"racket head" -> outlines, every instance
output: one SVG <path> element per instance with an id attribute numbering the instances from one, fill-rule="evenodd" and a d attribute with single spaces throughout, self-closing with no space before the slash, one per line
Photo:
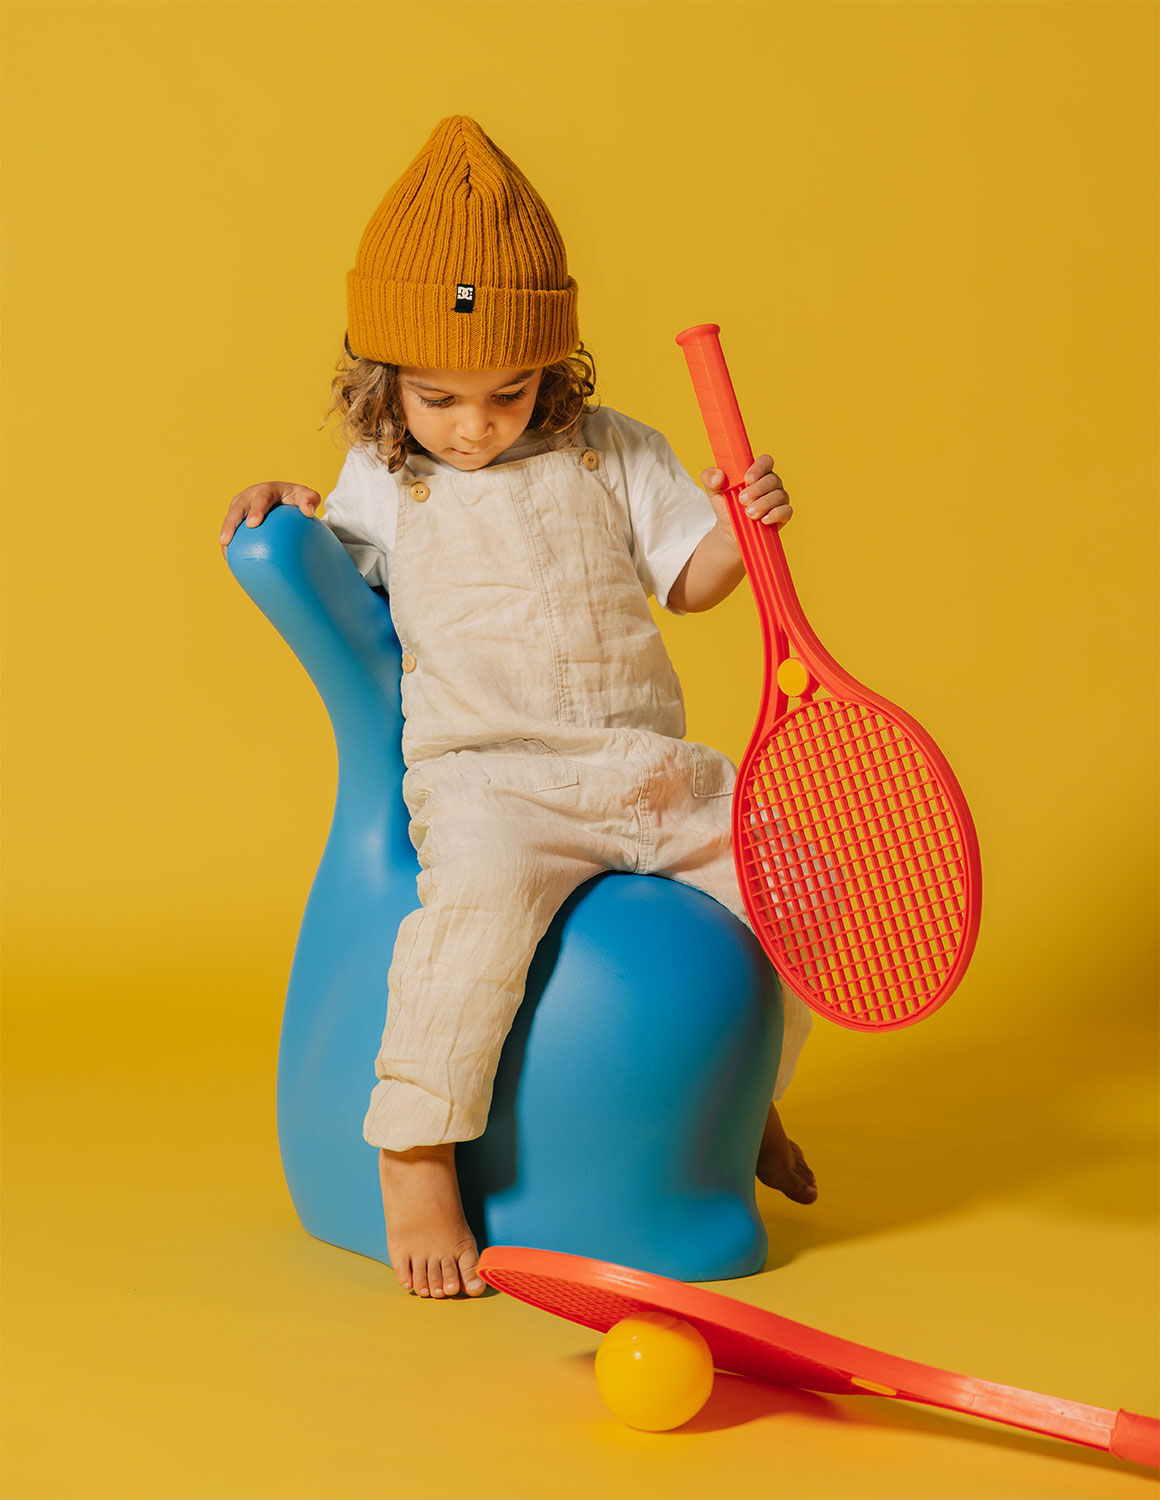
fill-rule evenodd
<path id="1" fill-rule="evenodd" d="M 914 1024 L 946 1002 L 967 967 L 979 929 L 981 875 L 978 846 L 968 806 L 948 764 L 921 726 L 894 705 L 867 693 L 864 698 L 831 691 L 821 698 L 812 692 L 787 708 L 783 699 L 771 724 L 763 716 L 739 768 L 733 807 L 733 841 L 740 887 L 755 932 L 779 974 L 807 1004 L 836 1023 L 859 1030 L 888 1030 Z"/>
<path id="2" fill-rule="evenodd" d="M 630 1268 L 559 1252 L 508 1246 L 488 1246 L 481 1256 L 477 1271 L 490 1286 L 556 1315 L 604 1334 L 622 1319 L 647 1311 L 674 1315 L 695 1327 L 707 1340 L 716 1368 L 773 1383 L 819 1392 L 896 1394 L 884 1379 L 875 1385 L 873 1352 L 710 1290 Z M 849 1362 L 851 1350 L 859 1364 L 866 1363 L 872 1368 L 863 1371 Z"/>

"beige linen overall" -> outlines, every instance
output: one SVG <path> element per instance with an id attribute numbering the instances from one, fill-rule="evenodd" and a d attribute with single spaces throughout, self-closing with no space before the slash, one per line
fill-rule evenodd
<path id="1" fill-rule="evenodd" d="M 390 970 L 388 1014 L 363 1136 L 391 1150 L 472 1139 L 485 1129 L 499 1053 L 521 999 L 532 954 L 562 903 L 586 879 L 611 869 L 659 874 L 698 887 L 745 920 L 730 848 L 730 807 L 734 768 L 721 752 L 686 741 L 683 696 L 632 561 L 627 520 L 613 498 L 601 453 L 572 446 L 471 473 L 441 470 L 420 480 L 408 467 L 398 472 L 399 512 L 389 600 L 403 652 L 404 792 L 421 869 L 417 884 L 421 906 L 401 922 Z M 786 991 L 786 1037 L 775 1097 L 785 1090 L 809 1026 L 809 1011 Z"/>

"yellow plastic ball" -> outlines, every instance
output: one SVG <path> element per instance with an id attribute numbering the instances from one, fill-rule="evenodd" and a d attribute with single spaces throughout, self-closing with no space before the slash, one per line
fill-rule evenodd
<path id="1" fill-rule="evenodd" d="M 601 1396 L 611 1412 L 630 1427 L 648 1431 L 671 1430 L 690 1420 L 705 1405 L 713 1386 L 713 1359 L 707 1342 L 697 1329 L 673 1315 L 649 1312 L 629 1316 L 612 1327 L 602 1341 L 595 1359 L 595 1376 Z"/>

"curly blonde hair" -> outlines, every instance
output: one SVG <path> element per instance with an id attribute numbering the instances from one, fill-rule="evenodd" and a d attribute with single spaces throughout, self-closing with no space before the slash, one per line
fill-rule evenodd
<path id="1" fill-rule="evenodd" d="M 333 415 L 339 416 L 339 430 L 348 446 L 363 445 L 375 451 L 391 473 L 402 467 L 408 454 L 423 451 L 406 427 L 399 390 L 397 365 L 382 363 L 354 355 L 347 336 L 331 383 L 332 399 L 321 426 Z M 595 410 L 595 363 L 582 342 L 571 356 L 543 368 L 540 384 L 528 429 L 551 434 L 568 434 L 582 414 Z"/>

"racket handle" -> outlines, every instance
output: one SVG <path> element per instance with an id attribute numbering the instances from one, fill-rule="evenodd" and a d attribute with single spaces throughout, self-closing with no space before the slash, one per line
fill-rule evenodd
<path id="1" fill-rule="evenodd" d="M 1120 1410 L 1117 1414 L 1107 1450 L 1117 1457 L 1130 1462 L 1160 1469 L 1160 1421 L 1154 1418 Z"/>
<path id="2" fill-rule="evenodd" d="M 703 324 L 689 328 L 676 336 L 676 340 L 683 349 L 716 464 L 726 474 L 725 489 L 740 488 L 754 457 L 719 340 L 720 327 L 715 324 Z"/>

